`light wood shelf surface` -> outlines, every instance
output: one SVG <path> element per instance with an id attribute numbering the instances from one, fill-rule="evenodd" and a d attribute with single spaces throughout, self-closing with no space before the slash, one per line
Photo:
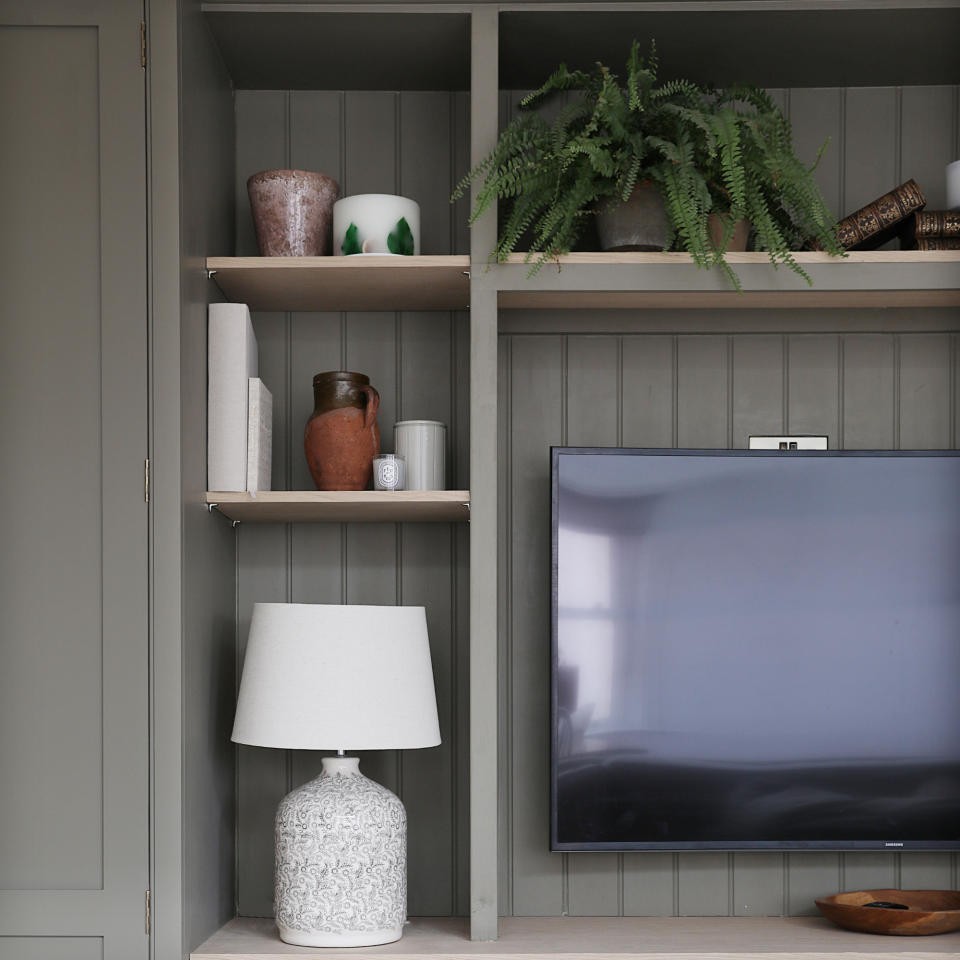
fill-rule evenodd
<path id="1" fill-rule="evenodd" d="M 469 258 L 465 256 L 371 256 L 341 257 L 236 257 L 207 259 L 207 268 L 229 301 L 247 303 L 251 309 L 265 311 L 334 311 L 463 310 L 469 306 Z"/>
<path id="2" fill-rule="evenodd" d="M 933 307 L 960 306 L 960 251 L 877 251 L 853 253 L 842 259 L 824 253 L 797 252 L 795 258 L 813 278 L 813 288 L 785 266 L 774 269 L 765 253 L 729 253 L 726 258 L 740 278 L 744 292 L 738 295 L 719 271 L 698 269 L 686 253 L 574 253 L 547 264 L 532 278 L 521 254 L 513 254 L 505 264 L 477 270 L 477 280 L 496 289 L 501 309 L 543 308 L 560 309 L 726 308 Z M 467 309 L 470 301 L 470 262 L 467 256 L 369 257 L 256 257 L 208 258 L 207 267 L 226 298 L 263 311 L 374 311 Z"/>
<path id="3" fill-rule="evenodd" d="M 403 960 L 465 960 L 472 957 L 495 957 L 504 960 L 542 960 L 547 957 L 569 960 L 740 960 L 873 960 L 939 960 L 960 955 L 960 933 L 916 938 L 874 936 L 843 931 L 821 917 L 795 918 L 737 917 L 657 918 L 503 918 L 500 922 L 500 939 L 495 942 L 471 942 L 466 919 L 413 919 L 399 942 L 378 947 L 320 950 L 288 945 L 280 941 L 272 920 L 240 918 L 229 923 L 191 954 L 192 960 L 277 960 L 293 956 L 323 956 L 337 960 L 366 955 Z"/>
<path id="4" fill-rule="evenodd" d="M 254 495 L 243 492 L 207 492 L 206 501 L 230 519 L 245 522 L 460 522 L 469 520 L 470 492 L 463 490 L 437 491 L 263 491 Z"/>
<path id="5" fill-rule="evenodd" d="M 814 281 L 812 287 L 786 266 L 772 267 L 765 252 L 728 253 L 726 259 L 739 278 L 744 292 L 736 293 L 720 270 L 696 268 L 687 253 L 573 253 L 546 264 L 531 278 L 523 254 L 515 254 L 491 271 L 501 309 L 541 308 L 562 309 L 717 308 L 941 307 L 960 306 L 960 251 L 873 251 L 849 253 L 844 259 L 818 252 L 798 252 L 793 255 Z"/>

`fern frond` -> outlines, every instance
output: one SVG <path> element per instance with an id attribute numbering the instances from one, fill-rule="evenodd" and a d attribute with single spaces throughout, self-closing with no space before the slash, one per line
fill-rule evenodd
<path id="1" fill-rule="evenodd" d="M 578 70 L 570 71 L 565 63 L 561 63 L 555 72 L 538 88 L 521 99 L 518 107 L 522 110 L 529 110 L 539 105 L 550 96 L 558 92 L 571 89 L 583 88 L 589 85 L 591 81 L 590 75 Z"/>

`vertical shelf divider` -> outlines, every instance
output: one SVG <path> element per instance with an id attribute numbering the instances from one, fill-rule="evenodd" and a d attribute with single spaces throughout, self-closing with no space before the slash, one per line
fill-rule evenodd
<path id="1" fill-rule="evenodd" d="M 470 485 L 472 490 L 470 548 L 470 925 L 471 940 L 490 941 L 498 939 L 498 856 L 497 655 L 497 295 L 491 274 L 484 276 L 487 256 L 496 239 L 497 218 L 495 207 L 471 229 L 470 386 Z M 498 9 L 491 5 L 471 8 L 471 167 L 493 149 L 498 135 Z M 476 201 L 476 185 L 471 192 L 471 204 Z"/>

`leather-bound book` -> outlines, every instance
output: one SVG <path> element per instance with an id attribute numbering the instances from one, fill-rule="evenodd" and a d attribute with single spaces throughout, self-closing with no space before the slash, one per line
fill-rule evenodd
<path id="1" fill-rule="evenodd" d="M 905 226 L 906 235 L 916 239 L 938 237 L 960 237 L 960 211 L 920 211 L 915 214 Z"/>
<path id="2" fill-rule="evenodd" d="M 896 235 L 905 219 L 925 206 L 926 199 L 916 182 L 912 179 L 840 221 L 837 230 L 837 237 L 841 246 L 848 250 L 870 250 L 878 248 Z M 820 248 L 815 244 L 814 249 Z"/>
<path id="3" fill-rule="evenodd" d="M 916 240 L 916 245 L 915 249 L 925 251 L 960 250 L 960 236 L 952 237 L 923 237 Z"/>

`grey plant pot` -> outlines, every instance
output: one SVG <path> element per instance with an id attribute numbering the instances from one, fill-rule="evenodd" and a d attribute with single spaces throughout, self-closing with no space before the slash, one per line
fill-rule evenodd
<path id="1" fill-rule="evenodd" d="M 597 214 L 597 224 L 601 249 L 605 251 L 661 251 L 668 245 L 671 233 L 664 203 L 658 188 L 654 184 L 646 183 L 637 186 L 627 201 L 609 208 Z"/>

